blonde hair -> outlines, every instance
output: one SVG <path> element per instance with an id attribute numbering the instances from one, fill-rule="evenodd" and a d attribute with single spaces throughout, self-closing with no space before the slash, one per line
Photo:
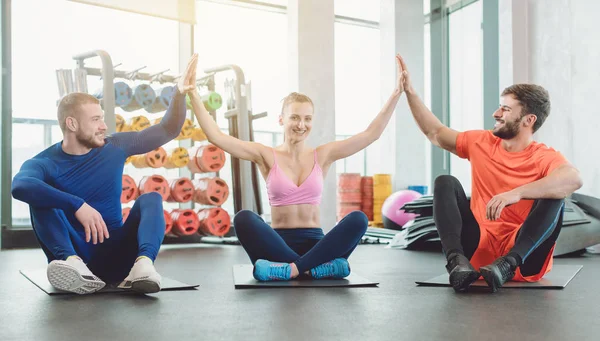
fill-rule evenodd
<path id="1" fill-rule="evenodd" d="M 314 109 L 314 105 L 311 99 L 307 96 L 303 94 L 295 92 L 293 92 L 288 95 L 282 100 L 283 103 L 281 113 L 283 116 L 285 108 L 289 105 L 293 103 L 310 103 Z"/>
<path id="2" fill-rule="evenodd" d="M 66 118 L 70 116 L 75 118 L 77 115 L 77 111 L 80 110 L 81 106 L 85 104 L 100 104 L 100 101 L 95 97 L 89 94 L 85 93 L 78 92 L 74 92 L 64 96 L 61 100 L 58 106 L 57 115 L 58 120 L 60 127 L 63 132 L 66 130 Z"/>

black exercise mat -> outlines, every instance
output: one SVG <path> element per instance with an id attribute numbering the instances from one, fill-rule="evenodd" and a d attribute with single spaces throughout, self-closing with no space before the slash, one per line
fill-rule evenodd
<path id="1" fill-rule="evenodd" d="M 282 281 L 260 282 L 253 277 L 253 265 L 249 264 L 239 264 L 233 266 L 234 283 L 236 289 L 280 287 L 302 287 L 306 288 L 323 287 L 357 287 L 376 286 L 380 283 L 371 281 L 351 272 L 349 276 L 344 279 L 335 280 L 327 279 L 314 280 L 309 278 L 305 279 L 300 279 L 288 281 Z"/>
<path id="2" fill-rule="evenodd" d="M 582 269 L 583 265 L 557 265 L 555 264 L 550 272 L 538 282 L 524 282 L 510 281 L 504 284 L 501 288 L 516 288 L 539 289 L 564 289 L 568 284 L 577 274 Z M 417 281 L 416 284 L 423 286 L 439 286 L 450 287 L 448 273 L 435 277 L 425 281 Z M 473 287 L 488 287 L 487 283 L 482 279 L 479 279 L 472 284 Z"/>
<path id="3" fill-rule="evenodd" d="M 47 278 L 46 269 L 36 269 L 20 270 L 20 273 L 26 278 L 43 291 L 49 295 L 78 295 L 75 293 L 64 291 L 54 288 L 49 282 Z M 186 290 L 193 289 L 199 286 L 198 284 L 194 285 L 183 283 L 163 276 L 161 280 L 161 291 Z M 108 285 L 96 293 L 134 292 L 132 290 L 117 288 L 118 283 L 113 285 Z"/>

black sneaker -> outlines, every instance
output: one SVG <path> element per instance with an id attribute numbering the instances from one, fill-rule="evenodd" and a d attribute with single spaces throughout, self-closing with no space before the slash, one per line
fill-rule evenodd
<path id="1" fill-rule="evenodd" d="M 449 274 L 449 282 L 453 287 L 456 292 L 462 292 L 466 291 L 469 286 L 478 279 L 480 275 L 475 269 L 464 255 L 456 253 L 456 254 L 451 255 L 446 266 L 446 268 Z"/>
<path id="2" fill-rule="evenodd" d="M 489 286 L 492 290 L 492 292 L 496 292 L 504 283 L 510 280 L 514 277 L 517 266 L 511 262 L 505 257 L 500 257 L 491 264 L 480 268 L 481 274 Z"/>

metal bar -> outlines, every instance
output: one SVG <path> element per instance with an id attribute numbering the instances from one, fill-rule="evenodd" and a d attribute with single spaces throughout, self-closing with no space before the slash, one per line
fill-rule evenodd
<path id="1" fill-rule="evenodd" d="M 447 14 L 448 15 L 449 15 L 457 11 L 462 9 L 467 6 L 472 4 L 480 0 L 462 0 L 460 1 L 455 3 L 451 5 L 446 8 Z M 481 0 L 482 1 L 484 2 L 484 6 L 485 6 L 485 2 L 487 2 L 487 0 L 485 1 Z"/>
<path id="2" fill-rule="evenodd" d="M 162 74 L 158 75 L 154 74 L 139 72 L 132 73 L 131 71 L 117 70 L 113 70 L 114 78 L 128 79 L 132 79 L 148 81 L 155 81 L 161 83 L 176 83 L 179 76 L 174 76 Z M 103 76 L 103 70 L 99 68 L 95 68 L 85 67 L 86 72 L 90 75 L 95 76 Z"/>
<path id="3" fill-rule="evenodd" d="M 283 14 L 287 14 L 287 6 L 286 6 L 258 1 L 246 0 L 202 0 L 200 1 L 216 3 L 223 5 L 227 5 L 251 9 L 271 12 Z"/>
<path id="4" fill-rule="evenodd" d="M 448 36 L 448 17 L 442 12 L 442 0 L 431 0 L 431 9 L 432 7 L 430 28 L 431 36 L 431 83 L 432 87 L 431 92 L 431 110 L 442 123 L 447 125 L 449 120 L 447 115 L 448 103 L 448 98 L 447 93 L 448 89 L 448 52 L 446 43 Z M 449 162 L 449 158 L 446 151 L 431 144 L 431 184 L 440 175 L 450 174 Z"/>
<path id="5" fill-rule="evenodd" d="M 73 56 L 73 59 L 76 60 L 79 68 L 85 68 L 85 59 L 96 57 L 101 58 L 102 68 L 100 74 L 103 80 L 103 108 L 105 116 L 105 122 L 107 126 L 107 131 L 110 135 L 116 132 L 115 103 L 114 76 L 115 72 L 111 57 L 108 53 L 102 50 L 93 50 Z M 89 76 L 89 71 L 86 69 Z"/>
<path id="6" fill-rule="evenodd" d="M 47 119 L 25 118 L 13 117 L 12 119 L 12 123 L 15 124 L 32 124 L 51 125 L 58 125 L 58 121 L 57 120 Z"/>
<path id="7" fill-rule="evenodd" d="M 204 70 L 205 73 L 214 73 L 228 71 L 233 71 L 235 75 L 234 93 L 236 106 L 238 113 L 237 117 L 238 139 L 245 141 L 250 141 L 250 125 L 249 113 L 247 103 L 247 98 L 245 77 L 242 70 L 239 66 L 232 64 L 225 65 L 209 68 Z M 239 160 L 240 164 L 239 171 L 240 169 L 241 195 L 241 210 L 255 210 L 252 189 L 251 165 L 249 161 L 245 160 Z"/>
<path id="8" fill-rule="evenodd" d="M 238 111 L 237 109 L 233 109 L 224 113 L 224 117 L 228 119 L 230 118 L 238 115 Z"/>
<path id="9" fill-rule="evenodd" d="M 0 159 L 0 226 L 10 229 L 12 224 L 12 201 L 10 187 L 11 189 L 12 171 L 12 124 L 11 120 L 12 114 L 12 76 L 11 23 L 11 0 L 4 0 L 0 6 L 1 50 L 2 75 L 1 77 L 1 95 L 0 100 L 1 104 L 0 129 L 1 134 L 0 145 L 1 154 Z"/>
<path id="10" fill-rule="evenodd" d="M 283 14 L 287 14 L 287 6 L 269 3 L 265 3 L 260 1 L 244 0 L 202 0 L 202 1 L 215 3 L 223 5 L 227 5 L 244 8 Z M 379 29 L 379 22 L 351 17 L 335 15 L 334 20 L 335 22 L 339 23 L 370 28 Z"/>
<path id="11" fill-rule="evenodd" d="M 256 114 L 252 114 L 250 119 L 253 120 L 259 119 L 260 118 L 267 117 L 268 115 L 267 111 L 262 113 Z"/>
<path id="12" fill-rule="evenodd" d="M 368 148 L 366 148 L 362 151 L 364 151 L 363 158 L 363 176 L 367 176 L 367 152 Z"/>
<path id="13" fill-rule="evenodd" d="M 193 25 L 185 23 L 179 23 L 178 27 L 179 43 L 179 49 L 178 53 L 179 57 L 179 70 L 185 71 L 190 58 L 194 52 L 194 30 Z M 193 179 L 194 175 L 189 169 L 188 167 L 179 168 L 179 176 Z M 183 147 L 187 150 L 193 146 L 194 142 L 190 139 L 179 140 L 179 147 Z M 180 209 L 194 209 L 194 202 L 192 201 L 187 203 L 181 203 L 179 206 Z M 192 111 L 186 109 L 186 117 L 190 117 L 194 121 L 194 115 Z M 168 76 L 162 74 L 163 78 L 167 78 Z"/>
<path id="14" fill-rule="evenodd" d="M 334 22 L 344 24 L 357 26 L 369 28 L 374 29 L 379 29 L 379 22 L 375 21 L 368 20 L 356 18 L 337 15 L 335 15 Z"/>
<path id="15" fill-rule="evenodd" d="M 454 4 L 449 7 L 446 7 L 444 10 L 446 16 L 447 16 L 475 2 L 481 0 L 463 0 L 462 2 Z M 434 18 L 435 18 L 437 14 L 437 19 L 441 13 L 440 7 L 435 7 L 437 8 L 432 8 L 430 12 L 424 15 L 424 24 L 432 23 L 431 22 L 433 17 Z"/>
<path id="16" fill-rule="evenodd" d="M 499 0 L 487 0 L 482 2 L 483 10 L 483 20 L 482 24 L 483 32 L 483 86 L 484 106 L 483 115 L 484 129 L 492 129 L 495 123 L 492 114 L 498 106 L 498 97 L 500 92 L 499 55 Z"/>
<path id="17" fill-rule="evenodd" d="M 49 146 L 52 145 L 52 125 L 46 124 L 44 126 L 43 124 L 44 134 L 44 144 L 45 146 Z"/>

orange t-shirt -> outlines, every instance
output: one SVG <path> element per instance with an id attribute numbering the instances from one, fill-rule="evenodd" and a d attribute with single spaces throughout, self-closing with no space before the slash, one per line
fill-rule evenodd
<path id="1" fill-rule="evenodd" d="M 496 242 L 502 243 L 512 236 L 512 233 L 518 230 L 527 217 L 533 205 L 533 200 L 522 200 L 517 203 L 504 208 L 498 220 L 492 222 L 486 218 L 486 206 L 493 196 L 506 192 L 521 186 L 538 180 L 546 176 L 559 166 L 567 163 L 565 157 L 557 151 L 541 143 L 533 142 L 520 152 L 508 152 L 501 145 L 502 139 L 494 136 L 492 132 L 487 130 L 475 130 L 459 133 L 456 143 L 457 156 L 470 160 L 472 177 L 471 209 L 481 229 L 485 229 Z"/>

